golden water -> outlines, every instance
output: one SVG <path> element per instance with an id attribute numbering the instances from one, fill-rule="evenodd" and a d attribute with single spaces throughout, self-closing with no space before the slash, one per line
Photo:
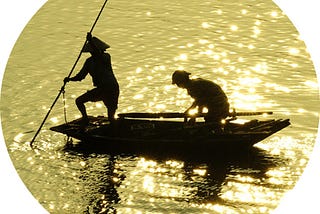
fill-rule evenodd
<path id="1" fill-rule="evenodd" d="M 114 70 L 120 85 L 121 93 L 118 112 L 139 111 L 143 112 L 184 111 L 192 102 L 186 92 L 171 84 L 171 73 L 177 69 L 184 69 L 192 73 L 192 77 L 202 77 L 214 81 L 222 86 L 229 98 L 231 106 L 239 111 L 257 111 L 272 110 L 277 118 L 290 118 L 292 125 L 260 143 L 245 157 L 234 157 L 230 159 L 209 158 L 179 159 L 137 156 L 116 156 L 96 154 L 89 155 L 68 153 L 59 150 L 65 143 L 65 137 L 47 130 L 52 126 L 64 122 L 62 100 L 57 103 L 35 143 L 44 151 L 35 154 L 30 150 L 28 141 L 32 138 L 62 85 L 63 78 L 67 76 L 81 48 L 86 36 L 103 2 L 99 1 L 73 1 L 51 0 L 39 11 L 24 30 L 16 44 L 9 60 L 3 80 L 1 103 L 3 132 L 10 155 L 19 174 L 36 199 L 51 213 L 80 213 L 101 211 L 123 213 L 268 213 L 274 209 L 287 191 L 293 188 L 307 163 L 315 141 L 318 118 L 318 92 L 316 76 L 310 57 L 294 26 L 272 1 L 257 0 L 251 1 L 214 1 L 138 0 L 134 2 L 125 0 L 109 1 L 93 32 L 97 36 L 111 45 L 110 52 Z M 69 121 L 80 116 L 74 104 L 74 98 L 92 87 L 90 77 L 80 83 L 69 83 L 66 88 L 67 114 Z M 102 103 L 87 104 L 89 115 L 101 115 L 106 113 Z M 83 54 L 75 70 L 79 70 L 87 55 Z"/>

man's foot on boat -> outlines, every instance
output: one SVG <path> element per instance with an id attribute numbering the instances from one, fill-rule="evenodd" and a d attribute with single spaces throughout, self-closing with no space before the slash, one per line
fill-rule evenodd
<path id="1" fill-rule="evenodd" d="M 89 125 L 89 121 L 88 117 L 82 117 L 79 123 L 81 127 L 85 127 Z"/>

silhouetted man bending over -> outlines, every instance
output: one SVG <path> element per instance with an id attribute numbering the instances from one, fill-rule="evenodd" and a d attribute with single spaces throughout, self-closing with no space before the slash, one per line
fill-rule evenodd
<path id="1" fill-rule="evenodd" d="M 224 119 L 228 116 L 229 112 L 229 106 L 228 99 L 226 95 L 219 85 L 211 81 L 199 78 L 195 79 L 190 79 L 189 77 L 190 73 L 182 70 L 178 70 L 173 73 L 172 78 L 172 83 L 177 85 L 178 87 L 187 89 L 188 93 L 194 100 L 193 104 L 184 112 L 188 114 L 188 111 L 197 107 L 198 107 L 198 112 L 202 113 L 203 109 L 207 108 L 208 111 L 205 117 L 205 122 L 211 122 L 220 123 L 222 119 Z"/>

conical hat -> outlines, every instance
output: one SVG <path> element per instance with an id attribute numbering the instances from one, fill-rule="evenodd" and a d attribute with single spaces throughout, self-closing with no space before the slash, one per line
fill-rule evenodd
<path id="1" fill-rule="evenodd" d="M 110 46 L 101 40 L 96 37 L 92 37 L 92 42 L 99 50 L 104 51 L 109 48 L 110 48 Z M 92 48 L 89 42 L 87 42 L 82 51 L 83 52 L 91 52 L 92 50 Z"/>

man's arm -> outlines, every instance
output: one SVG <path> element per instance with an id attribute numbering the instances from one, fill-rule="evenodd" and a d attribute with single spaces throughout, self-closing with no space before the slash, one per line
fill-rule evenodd
<path id="1" fill-rule="evenodd" d="M 188 114 L 189 112 L 189 111 L 197 107 L 198 105 L 196 101 L 192 102 L 194 103 L 183 113 Z"/>
<path id="2" fill-rule="evenodd" d="M 88 59 L 87 59 L 84 65 L 81 70 L 80 70 L 78 74 L 77 73 L 74 77 L 68 78 L 70 77 L 65 77 L 64 80 L 65 83 L 71 81 L 80 81 L 84 79 L 88 73 Z"/>

